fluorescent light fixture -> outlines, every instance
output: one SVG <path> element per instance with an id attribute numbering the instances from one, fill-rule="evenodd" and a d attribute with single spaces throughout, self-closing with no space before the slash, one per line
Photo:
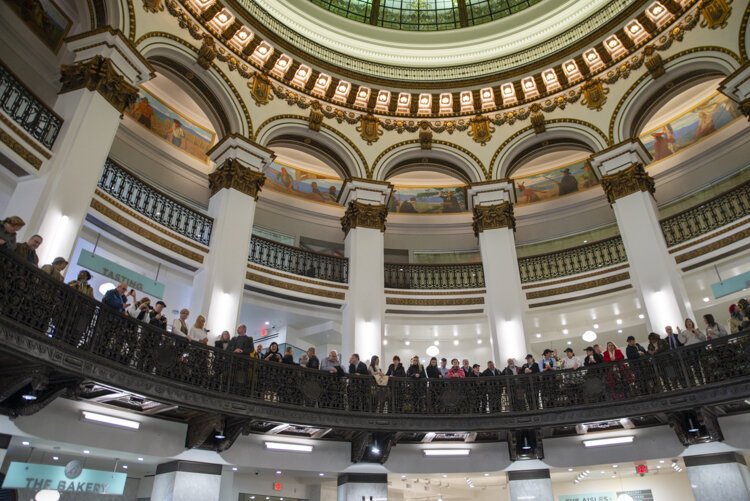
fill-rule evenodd
<path id="1" fill-rule="evenodd" d="M 470 453 L 470 449 L 424 449 L 423 452 L 425 456 L 468 456 Z"/>
<path id="2" fill-rule="evenodd" d="M 140 422 L 122 418 L 86 411 L 82 411 L 82 416 L 84 420 L 130 429 L 137 430 L 140 428 Z"/>
<path id="3" fill-rule="evenodd" d="M 299 452 L 303 452 L 307 453 L 312 452 L 313 446 L 309 445 L 299 444 L 280 442 L 265 442 L 266 449 L 271 450 L 282 451 Z"/>
<path id="4" fill-rule="evenodd" d="M 624 436 L 607 438 L 586 440 L 583 441 L 585 447 L 592 447 L 613 445 L 631 443 L 634 441 L 634 435 Z"/>

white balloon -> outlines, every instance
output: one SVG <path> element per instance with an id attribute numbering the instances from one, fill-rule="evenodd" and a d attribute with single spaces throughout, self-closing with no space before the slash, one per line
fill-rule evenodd
<path id="1" fill-rule="evenodd" d="M 583 333 L 582 338 L 584 341 L 588 342 L 592 342 L 597 339 L 597 334 L 593 331 L 587 331 Z"/>
<path id="2" fill-rule="evenodd" d="M 439 353 L 439 349 L 437 346 L 431 345 L 426 350 L 426 354 L 431 357 L 437 356 Z"/>

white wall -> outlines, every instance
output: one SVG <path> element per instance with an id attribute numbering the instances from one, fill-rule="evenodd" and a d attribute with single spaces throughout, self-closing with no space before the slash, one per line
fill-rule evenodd
<path id="1" fill-rule="evenodd" d="M 602 480 L 585 480 L 576 485 L 571 481 L 553 483 L 553 490 L 556 500 L 560 495 L 586 493 L 627 491 L 647 489 L 651 489 L 655 501 L 695 501 L 687 474 L 684 470 L 682 473 L 667 472 L 663 473 L 656 473 L 650 472 L 643 477 L 637 476 L 627 476 L 621 478 Z"/>

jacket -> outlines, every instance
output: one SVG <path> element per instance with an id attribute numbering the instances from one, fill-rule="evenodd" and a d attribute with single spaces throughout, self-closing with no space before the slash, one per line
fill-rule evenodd
<path id="1" fill-rule="evenodd" d="M 19 258 L 33 264 L 38 267 L 39 258 L 35 250 L 30 248 L 26 242 L 17 245 L 15 251 L 14 251 Z"/>
<path id="2" fill-rule="evenodd" d="M 116 289 L 112 289 L 107 291 L 102 299 L 102 303 L 118 311 L 123 313 L 125 312 L 123 296 L 118 293 Z"/>
<path id="3" fill-rule="evenodd" d="M 254 341 L 252 337 L 244 335 L 245 336 L 236 336 L 230 340 L 228 348 L 229 351 L 234 352 L 234 350 L 238 349 L 242 350 L 242 355 L 248 355 L 254 352 L 255 348 Z"/>

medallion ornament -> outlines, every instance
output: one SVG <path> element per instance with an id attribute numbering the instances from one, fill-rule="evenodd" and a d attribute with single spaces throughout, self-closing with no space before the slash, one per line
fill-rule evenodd
<path id="1" fill-rule="evenodd" d="M 317 100 L 312 104 L 308 120 L 308 126 L 311 131 L 319 132 L 324 119 L 324 114 L 322 113 L 320 104 Z"/>
<path id="2" fill-rule="evenodd" d="M 121 113 L 136 102 L 138 95 L 138 89 L 127 82 L 124 77 L 117 72 L 114 65 L 110 59 L 97 55 L 87 60 L 69 65 L 62 65 L 60 80 L 62 84 L 60 94 L 66 93 L 84 88 L 100 93 L 111 105 Z"/>
<path id="3" fill-rule="evenodd" d="M 728 20 L 731 14 L 732 8 L 728 5 L 731 4 L 731 0 L 702 0 L 699 7 L 702 17 L 701 27 L 707 27 L 710 29 L 724 28 L 728 25 Z"/>
<path id="4" fill-rule="evenodd" d="M 490 140 L 495 129 L 491 124 L 490 119 L 482 115 L 477 115 L 470 119 L 470 127 L 469 136 L 472 137 L 475 142 L 480 143 L 483 147 Z"/>
<path id="5" fill-rule="evenodd" d="M 387 207 L 383 204 L 367 204 L 356 201 L 350 201 L 346 211 L 341 220 L 342 229 L 346 235 L 352 229 L 360 227 L 365 228 L 379 229 L 381 232 L 385 231 L 385 224 L 388 212 Z"/>
<path id="6" fill-rule="evenodd" d="M 143 8 L 146 12 L 157 13 L 163 11 L 165 7 L 164 6 L 163 0 L 143 0 Z"/>
<path id="7" fill-rule="evenodd" d="M 603 176 L 601 183 L 610 204 L 616 203 L 616 200 L 640 191 L 649 193 L 653 195 L 655 192 L 655 185 L 654 180 L 646 171 L 642 164 L 638 163 L 618 172 Z"/>
<path id="8" fill-rule="evenodd" d="M 257 200 L 262 187 L 266 178 L 264 174 L 253 170 L 244 166 L 236 159 L 228 159 L 224 164 L 209 175 L 209 185 L 212 196 L 224 189 L 234 189 L 252 197 Z"/>
<path id="9" fill-rule="evenodd" d="M 602 108 L 607 101 L 606 95 L 609 93 L 609 89 L 605 87 L 603 81 L 597 79 L 585 82 L 582 86 L 581 89 L 582 98 L 581 103 L 592 110 L 601 111 Z"/>
<path id="10" fill-rule="evenodd" d="M 546 132 L 545 118 L 544 114 L 540 111 L 536 111 L 530 115 L 530 121 L 534 131 L 536 134 L 540 134 Z"/>
<path id="11" fill-rule="evenodd" d="M 419 136 L 420 149 L 425 150 L 432 150 L 433 134 L 429 127 L 429 122 L 423 121 L 420 125 Z"/>
<path id="12" fill-rule="evenodd" d="M 666 73 L 664 66 L 663 60 L 653 45 L 649 45 L 644 49 L 645 65 L 651 76 L 655 80 Z"/>
<path id="13" fill-rule="evenodd" d="M 268 76 L 264 74 L 255 72 L 253 75 L 251 80 L 248 84 L 251 96 L 256 104 L 256 105 L 261 106 L 267 104 L 271 99 L 271 95 L 272 85 Z"/>
<path id="14" fill-rule="evenodd" d="M 209 70 L 213 61 L 217 55 L 216 43 L 211 35 L 206 34 L 203 38 L 203 42 L 197 53 L 197 64 L 206 70 Z"/>
<path id="15" fill-rule="evenodd" d="M 360 134 L 361 138 L 370 145 L 377 141 L 384 132 L 380 129 L 380 123 L 377 117 L 371 114 L 361 115 L 360 124 L 356 129 Z"/>
<path id="16" fill-rule="evenodd" d="M 486 230 L 505 228 L 511 229 L 515 231 L 515 220 L 513 206 L 511 202 L 506 201 L 501 203 L 492 205 L 479 205 L 474 207 L 473 223 L 472 227 L 476 236 Z"/>

